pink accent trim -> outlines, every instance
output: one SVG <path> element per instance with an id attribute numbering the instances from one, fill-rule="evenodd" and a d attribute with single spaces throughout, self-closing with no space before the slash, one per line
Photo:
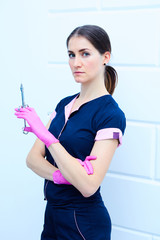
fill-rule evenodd
<path id="1" fill-rule="evenodd" d="M 86 240 L 86 239 L 83 235 L 80 230 L 77 222 L 75 210 L 74 211 L 74 218 L 77 229 L 83 239 Z"/>
<path id="2" fill-rule="evenodd" d="M 72 108 L 75 101 L 79 95 L 79 93 L 74 99 L 65 106 L 65 124 L 67 122 L 69 117 L 71 113 Z"/>
<path id="3" fill-rule="evenodd" d="M 110 139 L 118 139 L 119 141 L 119 145 L 118 145 L 119 147 L 122 143 L 122 133 L 120 129 L 116 128 L 105 128 L 100 130 L 99 130 L 96 135 L 95 140 L 96 141 Z"/>
<path id="4" fill-rule="evenodd" d="M 50 116 L 50 119 L 53 120 L 54 119 L 56 115 L 56 111 L 53 111 Z"/>

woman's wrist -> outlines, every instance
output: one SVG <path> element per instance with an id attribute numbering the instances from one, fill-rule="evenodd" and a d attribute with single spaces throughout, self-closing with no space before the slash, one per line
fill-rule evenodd
<path id="1" fill-rule="evenodd" d="M 46 138 L 44 139 L 43 140 L 43 141 L 47 148 L 49 148 L 52 144 L 59 143 L 59 140 L 55 138 L 53 134 L 52 134 L 47 130 Z"/>

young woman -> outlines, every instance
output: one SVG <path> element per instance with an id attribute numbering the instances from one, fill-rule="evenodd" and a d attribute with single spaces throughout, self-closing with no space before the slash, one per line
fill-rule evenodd
<path id="1" fill-rule="evenodd" d="M 100 27 L 93 25 L 84 25 L 75 29 L 69 36 L 67 40 L 67 46 L 69 58 L 69 64 L 74 78 L 76 82 L 81 84 L 81 88 L 80 93 L 62 99 L 58 104 L 46 128 L 37 115 L 34 109 L 29 107 L 17 109 L 15 115 L 19 118 L 25 119 L 30 125 L 23 130 L 33 132 L 38 138 L 29 153 L 27 159 L 27 166 L 37 174 L 45 179 L 44 192 L 47 202 L 45 214 L 45 220 L 41 240 L 111 240 L 111 220 L 108 212 L 103 202 L 100 192 L 100 186 L 106 174 L 113 156 L 116 149 L 121 143 L 126 124 L 125 116 L 112 96 L 116 85 L 117 78 L 117 74 L 113 67 L 108 65 L 111 53 L 111 46 L 109 38 L 106 32 Z"/>

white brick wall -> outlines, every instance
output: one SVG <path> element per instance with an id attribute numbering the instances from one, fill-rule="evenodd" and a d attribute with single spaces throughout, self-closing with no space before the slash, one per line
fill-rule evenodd
<path id="1" fill-rule="evenodd" d="M 160 86 L 160 0 L 83 0 L 79 1 L 71 0 L 63 0 L 59 1 L 51 0 L 46 1 L 40 0 L 16 1 L 6 0 L 0 4 L 0 27 L 1 31 L 0 46 L 0 78 L 1 84 L 0 93 L 1 125 L 0 129 L 2 150 L 1 155 L 0 182 L 1 186 L 0 211 L 0 239 L 33 240 L 38 239 L 42 229 L 44 208 L 42 187 L 43 181 L 25 167 L 25 158 L 32 144 L 35 139 L 33 135 L 24 136 L 21 131 L 24 121 L 17 121 L 13 115 L 13 108 L 20 105 L 20 96 L 19 85 L 23 81 L 26 97 L 26 102 L 35 108 L 44 122 L 48 121 L 47 112 L 52 111 L 58 101 L 63 97 L 79 91 L 79 86 L 74 83 L 67 61 L 66 38 L 75 27 L 85 24 L 94 24 L 99 25 L 107 31 L 111 39 L 112 47 L 112 58 L 111 63 L 119 73 L 119 83 L 115 92 L 114 96 L 125 113 L 127 118 L 127 126 L 122 146 L 117 151 L 102 185 L 102 193 L 113 222 L 112 240 L 160 240 L 160 112 L 159 108 L 160 98 L 159 90 Z"/>
<path id="2" fill-rule="evenodd" d="M 160 181 L 160 143 L 159 145 L 160 141 L 160 126 L 158 126 L 157 129 L 157 144 L 156 142 L 157 153 L 155 161 L 156 165 L 156 179 Z"/>
<path id="3" fill-rule="evenodd" d="M 102 185 L 102 193 L 106 204 L 110 212 L 113 223 L 112 240 L 160 240 L 160 149 L 159 145 L 160 141 L 160 113 L 159 109 L 160 97 L 159 91 L 160 87 L 160 1 L 123 1 L 97 1 L 79 2 L 69 1 L 67 6 L 62 4 L 53 5 L 53 1 L 48 1 L 48 34 L 49 38 L 48 45 L 48 60 L 50 67 L 67 64 L 67 58 L 65 42 L 66 38 L 73 28 L 80 25 L 87 24 L 96 24 L 101 26 L 106 29 L 111 39 L 112 47 L 112 57 L 111 64 L 117 69 L 119 76 L 119 83 L 114 96 L 119 103 L 120 107 L 125 111 L 127 119 L 127 126 L 122 147 L 118 149 L 111 164 L 109 171 Z"/>
<path id="4" fill-rule="evenodd" d="M 110 167 L 110 172 L 115 172 L 117 173 L 146 178 L 151 179 L 155 178 L 155 160 L 156 154 L 155 149 L 156 151 L 156 129 L 154 125 L 152 124 L 140 123 L 127 121 L 127 127 L 125 135 L 123 139 L 123 145 L 119 148 L 117 150 L 114 157 Z"/>

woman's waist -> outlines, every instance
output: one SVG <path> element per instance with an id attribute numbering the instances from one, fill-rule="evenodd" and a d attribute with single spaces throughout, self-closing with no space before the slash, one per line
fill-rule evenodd
<path id="1" fill-rule="evenodd" d="M 53 182 L 45 180 L 44 190 L 45 200 L 56 205 L 60 205 L 72 203 L 79 204 L 85 204 L 83 205 L 94 203 L 102 202 L 102 198 L 100 192 L 100 188 L 91 196 L 86 198 L 72 185 L 68 185 L 60 184 L 62 185 L 54 184 Z"/>

